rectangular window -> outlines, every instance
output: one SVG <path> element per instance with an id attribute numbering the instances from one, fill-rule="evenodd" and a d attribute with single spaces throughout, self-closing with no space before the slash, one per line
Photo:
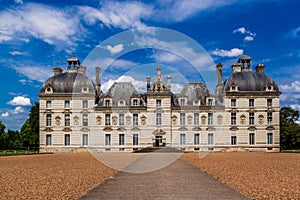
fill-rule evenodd
<path id="1" fill-rule="evenodd" d="M 267 105 L 268 107 L 272 107 L 272 99 L 267 99 Z"/>
<path id="2" fill-rule="evenodd" d="M 185 99 L 181 99 L 180 102 L 180 106 L 185 106 Z"/>
<path id="3" fill-rule="evenodd" d="M 156 125 L 161 125 L 162 120 L 161 113 L 156 113 Z"/>
<path id="4" fill-rule="evenodd" d="M 273 144 L 273 133 L 268 133 L 267 136 L 267 144 Z"/>
<path id="5" fill-rule="evenodd" d="M 161 99 L 157 99 L 156 102 L 156 107 L 161 107 L 162 104 Z"/>
<path id="6" fill-rule="evenodd" d="M 237 143 L 237 139 L 236 132 L 231 132 L 231 145 L 236 145 Z"/>
<path id="7" fill-rule="evenodd" d="M 249 99 L 249 107 L 254 107 L 254 99 Z"/>
<path id="8" fill-rule="evenodd" d="M 133 125 L 136 126 L 138 125 L 138 114 L 133 114 Z"/>
<path id="9" fill-rule="evenodd" d="M 138 101 L 139 100 L 135 99 L 133 101 L 133 106 L 138 106 Z"/>
<path id="10" fill-rule="evenodd" d="M 82 145 L 84 146 L 88 146 L 88 134 L 82 134 Z"/>
<path id="11" fill-rule="evenodd" d="M 124 114 L 119 114 L 119 126 L 123 126 L 124 124 Z"/>
<path id="12" fill-rule="evenodd" d="M 199 133 L 195 133 L 194 136 L 194 145 L 199 145 L 200 143 L 200 134 Z"/>
<path id="13" fill-rule="evenodd" d="M 70 101 L 68 100 L 67 99 L 64 103 L 64 108 L 70 108 Z"/>
<path id="14" fill-rule="evenodd" d="M 105 107 L 109 107 L 110 105 L 110 100 L 105 100 Z"/>
<path id="15" fill-rule="evenodd" d="M 272 113 L 273 112 L 268 112 L 267 115 L 267 123 L 268 125 L 272 125 L 273 120 Z"/>
<path id="16" fill-rule="evenodd" d="M 46 146 L 51 146 L 52 144 L 52 138 L 51 134 L 46 134 Z"/>
<path id="17" fill-rule="evenodd" d="M 47 109 L 52 108 L 52 102 L 50 101 L 46 101 L 46 107 Z"/>
<path id="18" fill-rule="evenodd" d="M 110 120 L 111 122 L 110 115 L 111 114 L 105 114 L 105 124 L 106 126 L 110 126 L 111 125 Z"/>
<path id="19" fill-rule="evenodd" d="M 194 113 L 194 125 L 199 125 L 199 113 Z"/>
<path id="20" fill-rule="evenodd" d="M 105 144 L 106 146 L 110 146 L 111 144 L 111 134 L 105 134 Z"/>
<path id="21" fill-rule="evenodd" d="M 255 113 L 251 112 L 249 114 L 249 125 L 254 125 L 254 114 Z"/>
<path id="22" fill-rule="evenodd" d="M 70 114 L 65 114 L 64 116 L 65 126 L 70 126 Z"/>
<path id="23" fill-rule="evenodd" d="M 208 145 L 213 145 L 214 143 L 214 137 L 213 133 L 208 133 Z"/>
<path id="24" fill-rule="evenodd" d="M 180 125 L 185 125 L 185 113 L 180 113 Z"/>
<path id="25" fill-rule="evenodd" d="M 212 106 L 213 102 L 213 100 L 212 99 L 208 99 L 208 106 Z"/>
<path id="26" fill-rule="evenodd" d="M 64 137 L 64 145 L 66 146 L 70 146 L 70 134 L 65 134 Z"/>
<path id="27" fill-rule="evenodd" d="M 185 133 L 181 133 L 180 136 L 180 145 L 186 145 L 186 134 Z"/>
<path id="28" fill-rule="evenodd" d="M 236 113 L 231 113 L 231 125 L 236 125 Z"/>
<path id="29" fill-rule="evenodd" d="M 83 119 L 82 124 L 84 126 L 88 126 L 88 114 L 83 114 L 82 117 L 82 121 Z"/>
<path id="30" fill-rule="evenodd" d="M 46 114 L 46 126 L 51 126 L 52 124 L 52 118 L 51 114 Z"/>
<path id="31" fill-rule="evenodd" d="M 88 101 L 87 100 L 83 100 L 82 103 L 82 108 L 88 108 Z"/>
<path id="32" fill-rule="evenodd" d="M 119 145 L 124 145 L 124 141 L 125 139 L 124 134 L 119 134 Z"/>
<path id="33" fill-rule="evenodd" d="M 208 125 L 213 125 L 213 113 L 208 113 Z"/>
<path id="34" fill-rule="evenodd" d="M 236 107 L 236 99 L 231 99 L 231 107 Z"/>
<path id="35" fill-rule="evenodd" d="M 255 143 L 255 133 L 249 133 L 249 143 L 250 145 L 254 145 Z"/>
<path id="36" fill-rule="evenodd" d="M 138 145 L 139 141 L 138 143 L 138 134 L 133 134 L 133 145 Z"/>

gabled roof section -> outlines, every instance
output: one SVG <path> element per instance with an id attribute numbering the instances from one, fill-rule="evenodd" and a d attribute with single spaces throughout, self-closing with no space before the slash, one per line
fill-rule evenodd
<path id="1" fill-rule="evenodd" d="M 160 93 L 167 92 L 171 92 L 168 89 L 166 84 L 162 76 L 161 71 L 161 67 L 159 66 L 158 65 L 156 69 L 157 71 L 156 76 L 154 81 L 150 88 L 150 92 Z"/>
<path id="2" fill-rule="evenodd" d="M 208 89 L 204 83 L 200 82 L 189 82 L 191 83 L 187 83 L 178 96 L 178 98 L 186 98 L 187 100 L 187 105 L 193 105 L 194 100 L 199 100 L 201 101 L 201 105 L 204 105 L 205 103 L 205 98 L 211 95 Z"/>

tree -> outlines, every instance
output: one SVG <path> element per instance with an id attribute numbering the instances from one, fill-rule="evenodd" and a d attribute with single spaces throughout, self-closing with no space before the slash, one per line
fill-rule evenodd
<path id="1" fill-rule="evenodd" d="M 280 111 L 280 138 L 281 148 L 282 150 L 293 149 L 300 149 L 300 125 L 296 123 L 299 118 L 299 111 L 293 109 L 289 107 L 282 107 Z"/>
<path id="2" fill-rule="evenodd" d="M 25 122 L 21 128 L 21 132 L 20 133 L 22 146 L 28 148 L 26 149 L 33 148 L 38 148 L 39 146 L 39 103 L 36 102 L 34 106 L 31 107 L 29 117 Z"/>

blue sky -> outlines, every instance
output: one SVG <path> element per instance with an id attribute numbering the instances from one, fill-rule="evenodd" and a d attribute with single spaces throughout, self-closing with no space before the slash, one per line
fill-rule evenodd
<path id="1" fill-rule="evenodd" d="M 92 51 L 100 44 L 119 33 L 133 29 L 146 30 L 150 27 L 160 27 L 180 33 L 200 44 L 212 60 L 205 60 L 210 63 L 223 63 L 224 80 L 231 74 L 231 66 L 243 53 L 252 56 L 252 67 L 262 62 L 266 67 L 265 72 L 276 81 L 282 91 L 281 100 L 281 106 L 290 106 L 300 110 L 300 11 L 300 2 L 295 0 L 185 0 L 127 1 L 105 1 L 93 0 L 89 1 L 43 0 L 37 1 L 15 0 L 0 0 L 0 57 L 1 77 L 0 119 L 9 129 L 18 130 L 28 116 L 30 106 L 38 100 L 38 94 L 43 82 L 52 75 L 52 70 L 56 65 L 66 70 L 66 59 L 73 55 L 79 58 L 84 65 L 94 65 L 98 64 L 89 62 Z M 164 75 L 172 75 L 172 88 L 174 92 L 178 92 L 185 81 L 198 81 L 202 78 L 209 82 L 208 78 L 192 71 L 191 65 L 181 53 L 190 50 L 188 45 L 181 43 L 176 44 L 178 48 L 177 53 L 155 48 L 143 48 L 130 51 L 125 54 L 119 55 L 120 51 L 124 51 L 125 44 L 117 42 L 118 37 L 115 44 L 105 46 L 114 58 L 102 77 L 102 84 L 104 92 L 115 80 L 131 80 L 140 91 L 144 90 L 146 75 L 154 76 L 156 63 L 161 64 Z M 91 77 L 94 78 L 93 70 L 95 66 L 86 66 Z M 99 65 L 104 65 L 102 56 Z"/>

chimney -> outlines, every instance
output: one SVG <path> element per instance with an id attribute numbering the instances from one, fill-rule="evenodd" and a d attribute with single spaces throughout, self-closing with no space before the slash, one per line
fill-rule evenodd
<path id="1" fill-rule="evenodd" d="M 217 87 L 220 86 L 222 86 L 222 66 L 224 66 L 220 63 L 216 65 L 217 80 Z"/>
<path id="2" fill-rule="evenodd" d="M 78 66 L 77 69 L 78 72 L 83 74 L 86 75 L 86 67 L 82 66 Z"/>
<path id="3" fill-rule="evenodd" d="M 264 64 L 258 64 L 256 67 L 256 72 L 259 73 L 263 74 L 264 72 L 265 67 Z"/>
<path id="4" fill-rule="evenodd" d="M 62 74 L 62 69 L 58 67 L 55 67 L 53 70 L 54 76 L 61 74 Z"/>
<path id="5" fill-rule="evenodd" d="M 172 80 L 171 76 L 168 76 L 167 79 L 168 83 L 167 84 L 167 88 L 170 92 L 171 90 L 171 78 Z"/>
<path id="6" fill-rule="evenodd" d="M 240 72 L 242 71 L 242 67 L 240 63 L 236 63 L 232 65 L 232 73 L 239 72 Z"/>
<path id="7" fill-rule="evenodd" d="M 151 80 L 150 76 L 147 76 L 146 80 L 147 78 L 147 91 L 150 91 L 150 80 Z"/>
<path id="8" fill-rule="evenodd" d="M 96 69 L 96 89 L 99 93 L 100 91 L 100 86 L 101 88 L 100 81 L 100 74 L 101 68 L 99 67 L 94 68 Z"/>

